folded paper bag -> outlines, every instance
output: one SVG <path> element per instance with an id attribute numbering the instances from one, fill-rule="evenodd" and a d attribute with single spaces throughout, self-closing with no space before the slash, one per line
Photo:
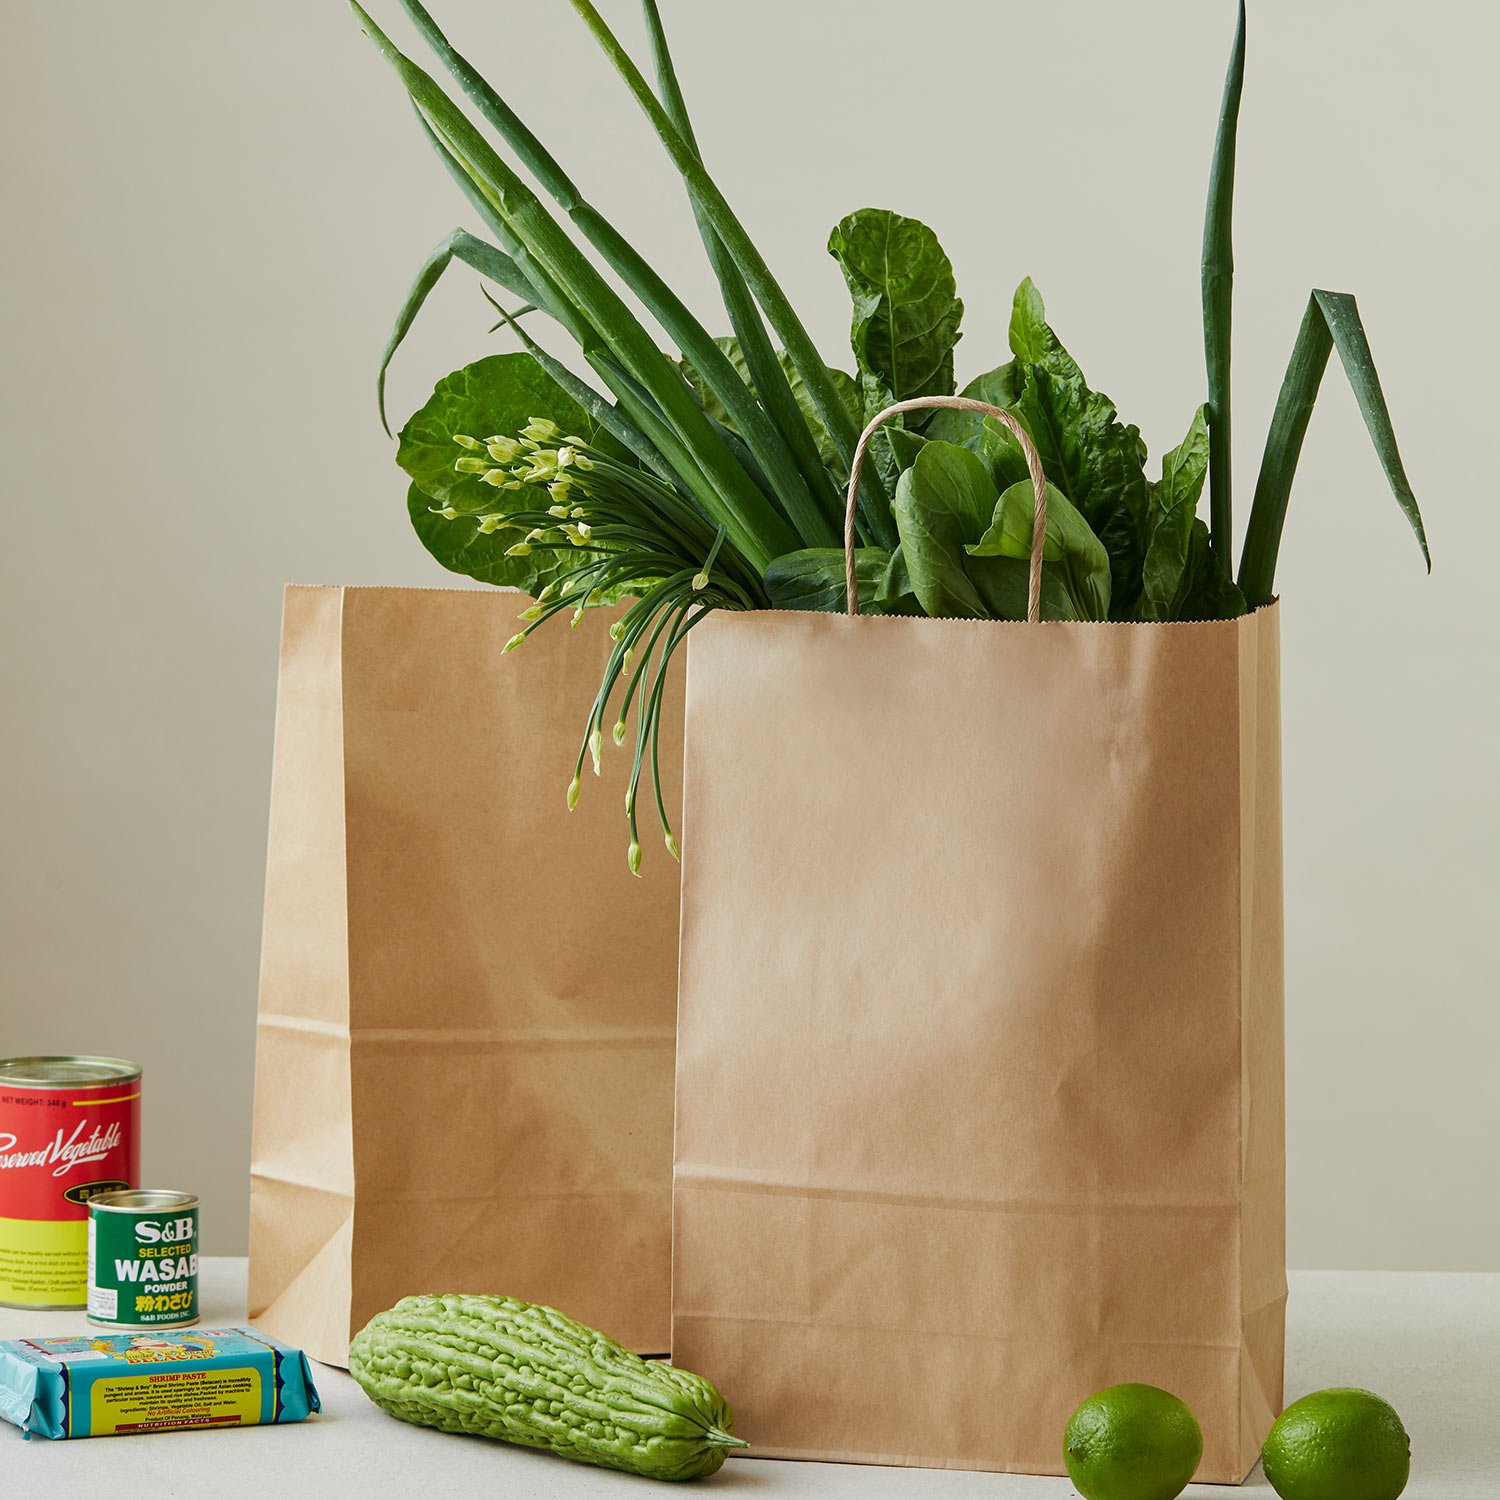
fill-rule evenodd
<path id="1" fill-rule="evenodd" d="M 351 1333 L 405 1295 L 458 1289 L 501 1293 L 561 1307 L 641 1353 L 664 1353 L 669 1339 L 671 1158 L 678 870 L 665 852 L 642 880 L 628 875 L 622 801 L 627 757 L 605 753 L 601 780 L 588 776 L 577 812 L 564 811 L 569 770 L 579 749 L 579 705 L 591 699 L 609 652 L 617 608 L 590 609 L 578 629 L 538 632 L 521 650 L 501 655 L 525 600 L 512 590 L 289 588 L 285 599 L 264 924 L 251 1178 L 250 1311 L 256 1323 L 328 1363 L 344 1364 Z M 674 815 L 680 800 L 680 713 L 663 724 L 662 775 Z"/>

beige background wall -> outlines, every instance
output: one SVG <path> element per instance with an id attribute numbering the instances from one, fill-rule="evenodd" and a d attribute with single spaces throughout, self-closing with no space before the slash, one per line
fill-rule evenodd
<path id="1" fill-rule="evenodd" d="M 121 1052 L 148 1064 L 149 1176 L 204 1194 L 209 1249 L 243 1247 L 252 1041 L 280 586 L 284 580 L 444 583 L 406 529 L 403 490 L 371 403 L 376 354 L 404 289 L 428 247 L 470 214 L 421 144 L 401 97 L 337 0 L 5 1 L 0 73 L 4 545 L 1 549 L 0 1056 L 42 1049 Z M 1239 200 L 1238 477 L 1243 515 L 1271 406 L 1310 285 L 1357 291 L 1434 546 L 1431 580 L 1387 492 L 1343 380 L 1331 375 L 1308 441 L 1283 552 L 1291 1244 L 1293 1265 L 1500 1269 L 1500 976 L 1497 972 L 1496 605 L 1494 168 L 1496 12 L 1486 5 L 1254 1 Z M 1202 190 L 1232 18 L 1230 0 L 1066 4 L 665 0 L 709 160 L 830 356 L 844 348 L 848 302 L 822 243 L 836 218 L 864 203 L 896 207 L 939 228 L 968 304 L 961 374 L 999 362 L 1013 284 L 1034 273 L 1063 338 L 1159 452 L 1177 441 L 1202 390 L 1196 275 Z M 562 0 L 432 0 L 592 193 L 706 314 L 715 304 L 680 193 L 633 109 Z M 494 347 L 472 276 L 445 285 L 392 377 L 393 408 L 404 415 L 447 370 Z M 635 7 L 605 5 L 635 37 Z"/>

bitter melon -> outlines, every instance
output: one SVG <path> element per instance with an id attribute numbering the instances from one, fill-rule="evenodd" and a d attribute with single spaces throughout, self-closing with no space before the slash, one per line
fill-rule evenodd
<path id="1" fill-rule="evenodd" d="M 468 1295 L 410 1296 L 373 1318 L 349 1345 L 349 1371 L 376 1405 L 402 1420 L 451 1432 L 480 1435 L 554 1452 L 575 1460 L 667 1480 L 690 1480 L 717 1472 L 730 1449 L 747 1445 L 731 1434 L 732 1412 L 712 1384 L 698 1375 L 644 1359 L 554 1309 L 504 1297 Z"/>

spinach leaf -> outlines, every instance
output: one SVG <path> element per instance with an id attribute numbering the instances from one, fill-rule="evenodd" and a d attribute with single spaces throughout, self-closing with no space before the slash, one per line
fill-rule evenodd
<path id="1" fill-rule="evenodd" d="M 845 553 L 839 548 L 803 549 L 774 559 L 763 577 L 774 608 L 810 611 L 843 612 L 847 606 Z M 899 550 L 895 555 L 869 546 L 855 551 L 860 613 L 872 615 L 891 614 L 915 615 L 922 612 L 906 578 Z"/>
<path id="2" fill-rule="evenodd" d="M 950 442 L 971 449 L 987 461 L 1001 491 L 1029 476 L 1020 445 L 1008 428 L 978 412 L 938 409 L 923 429 L 924 435 L 932 439 Z M 961 392 L 963 396 L 1007 409 L 1013 407 L 1024 383 L 1020 367 L 1015 360 L 974 378 Z"/>
<path id="3" fill-rule="evenodd" d="M 1078 367 L 1046 322 L 1042 298 L 1028 277 L 1016 292 L 1010 331 L 1012 349 L 1023 370 L 1024 386 L 1014 405 L 1038 448 L 1046 472 L 1065 492 L 1109 551 L 1112 571 L 1111 618 L 1129 619 L 1140 591 L 1148 521 L 1148 490 L 1144 467 L 1146 451 L 1136 427 L 1120 424 L 1113 401 L 1088 387 Z"/>
<path id="4" fill-rule="evenodd" d="M 856 358 L 867 420 L 883 405 L 924 395 L 952 394 L 955 389 L 953 355 L 964 305 L 957 296 L 951 264 L 930 227 L 886 210 L 864 209 L 847 216 L 832 231 L 827 250 L 839 261 L 853 300 L 851 342 Z M 908 425 L 917 430 L 924 426 L 924 413 L 916 413 Z"/>
<path id="5" fill-rule="evenodd" d="M 1182 443 L 1162 458 L 1162 479 L 1150 486 L 1150 537 L 1144 562 L 1142 588 L 1133 617 L 1145 621 L 1232 619 L 1246 612 L 1244 596 L 1226 574 L 1210 542 L 1210 529 L 1196 514 L 1210 465 L 1211 444 L 1210 407 L 1200 406 Z"/>
<path id="6" fill-rule="evenodd" d="M 1077 509 L 1057 487 L 1048 483 L 1046 530 L 1043 554 L 1042 619 L 1107 620 L 1109 612 L 1111 578 L 1107 551 Z M 998 499 L 990 526 L 978 542 L 965 548 L 971 559 L 970 570 L 982 596 L 1000 618 L 1026 619 L 1035 493 L 1029 479 L 1009 487 Z"/>
<path id="7" fill-rule="evenodd" d="M 1209 525 L 1195 518 L 1190 536 L 1187 567 L 1175 618 L 1188 621 L 1233 619 L 1245 614 L 1248 608 L 1245 596 L 1239 587 L 1228 578 L 1217 553 L 1211 546 Z"/>
<path id="8" fill-rule="evenodd" d="M 1149 487 L 1149 540 L 1143 565 L 1142 589 L 1134 611 L 1137 620 L 1166 621 L 1179 618 L 1180 592 L 1188 573 L 1190 541 L 1207 471 L 1209 452 L 1208 406 L 1200 406 L 1182 443 L 1162 458 L 1162 479 Z"/>
<path id="9" fill-rule="evenodd" d="M 901 475 L 893 507 L 900 536 L 901 550 L 916 598 L 927 616 L 986 617 L 990 614 L 967 571 L 966 545 L 978 541 L 988 528 L 999 496 L 988 470 L 978 455 L 955 445 L 935 441 L 924 443 L 911 466 Z"/>

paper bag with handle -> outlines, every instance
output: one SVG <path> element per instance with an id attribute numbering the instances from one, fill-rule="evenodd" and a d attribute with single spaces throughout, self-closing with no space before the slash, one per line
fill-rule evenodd
<path id="1" fill-rule="evenodd" d="M 252 1172 L 250 1312 L 258 1327 L 341 1365 L 351 1332 L 407 1294 L 488 1291 L 558 1306 L 641 1353 L 668 1347 L 673 1038 L 678 899 L 674 865 L 632 881 L 620 853 L 616 796 L 588 797 L 569 818 L 556 772 L 577 747 L 576 705 L 608 656 L 613 609 L 591 610 L 578 630 L 547 633 L 521 656 L 500 654 L 524 599 L 513 591 L 293 588 L 285 596 L 260 998 Z M 662 757 L 667 796 L 676 803 L 679 771 L 672 753 Z M 664 726 L 666 746 L 680 745 L 680 721 Z"/>
<path id="2" fill-rule="evenodd" d="M 1012 429 L 1026 454 L 1035 491 L 1027 623 L 860 615 L 851 538 L 846 613 L 716 613 L 690 641 L 674 1202 L 673 1356 L 732 1394 L 740 1430 L 762 1456 L 1060 1474 L 1068 1414 L 1096 1389 L 1126 1381 L 1160 1385 L 1188 1402 L 1204 1429 L 1201 1480 L 1239 1482 L 1253 1465 L 1281 1397 L 1285 1287 L 1281 872 L 1277 608 L 1222 623 L 1041 623 L 1046 496 L 1035 449 L 1010 412 L 957 398 L 899 403 L 866 429 L 848 491 L 851 533 L 861 455 L 882 420 L 918 405 L 977 407 Z"/>

